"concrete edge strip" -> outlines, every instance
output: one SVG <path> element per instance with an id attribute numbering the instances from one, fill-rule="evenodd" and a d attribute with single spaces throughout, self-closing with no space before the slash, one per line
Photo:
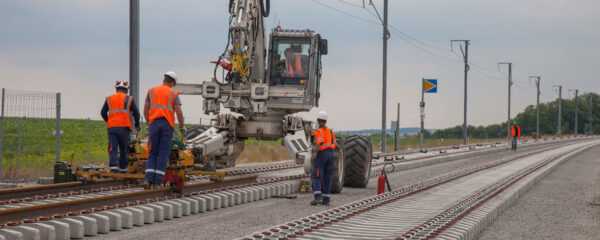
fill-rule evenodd
<path id="1" fill-rule="evenodd" d="M 484 204 L 453 226 L 449 228 L 440 234 L 439 237 L 445 239 L 476 239 L 479 234 L 483 232 L 484 228 L 491 223 L 506 210 L 510 208 L 519 197 L 526 193 L 529 190 L 538 182 L 568 160 L 572 159 L 590 149 L 590 148 L 599 146 L 600 144 L 596 143 L 597 144 L 592 144 L 560 158 L 555 161 L 534 174 L 518 182 L 518 184 L 513 186 L 507 191 L 495 197 L 490 201 Z"/>
<path id="2" fill-rule="evenodd" d="M 394 172 L 413 169 L 437 164 L 447 162 L 453 161 L 469 157 L 481 156 L 483 155 L 496 153 L 510 150 L 508 146 L 507 147 L 489 148 L 476 151 L 460 153 L 448 156 L 443 155 L 439 156 L 411 161 L 393 163 L 391 162 L 394 166 L 395 171 Z M 568 142 L 583 139 L 567 139 L 569 140 L 554 141 L 534 142 L 527 145 L 527 147 L 531 147 L 543 145 L 559 144 L 562 142 Z M 379 176 L 382 169 L 383 169 L 384 165 L 380 165 L 372 168 L 370 174 L 370 178 L 375 178 Z"/>
<path id="3" fill-rule="evenodd" d="M 94 236 L 108 233 L 112 231 L 119 231 L 149 224 L 196 214 L 214 211 L 219 209 L 266 199 L 279 195 L 287 195 L 299 192 L 300 184 L 298 180 L 288 180 L 277 182 L 210 193 L 148 203 L 132 206 L 62 218 L 11 227 L 0 228 L 0 240 L 10 240 L 31 239 L 36 240 L 81 238 Z"/>

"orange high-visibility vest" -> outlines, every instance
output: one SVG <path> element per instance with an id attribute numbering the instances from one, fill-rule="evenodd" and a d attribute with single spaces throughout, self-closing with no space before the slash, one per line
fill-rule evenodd
<path id="1" fill-rule="evenodd" d="M 173 105 L 174 100 L 180 93 L 165 85 L 161 85 L 156 87 L 149 89 L 148 93 L 150 105 L 149 116 L 149 126 L 156 119 L 161 118 L 165 118 L 169 123 L 171 127 L 174 127 L 175 119 Z"/>
<path id="2" fill-rule="evenodd" d="M 130 107 L 132 102 L 131 97 L 123 93 L 117 93 L 105 98 L 108 106 L 108 115 L 107 128 L 118 127 L 127 127 L 131 130 L 132 129 L 130 113 Z"/>
<path id="3" fill-rule="evenodd" d="M 517 126 L 513 125 L 512 127 L 511 125 L 511 136 L 517 136 L 517 137 L 521 135 L 521 132 L 519 126 Z"/>
<path id="4" fill-rule="evenodd" d="M 295 61 L 295 67 L 291 64 L 287 58 L 286 59 L 286 64 L 288 67 L 288 75 L 289 77 L 293 77 L 295 76 L 295 72 L 300 72 L 302 71 L 301 60 L 301 56 L 298 56 L 297 54 Z"/>
<path id="5" fill-rule="evenodd" d="M 334 133 L 328 128 L 320 128 L 316 130 L 315 129 L 314 135 L 315 133 L 316 143 L 321 146 L 319 150 L 322 151 L 327 149 L 328 148 L 334 149 L 338 146 L 337 145 L 336 139 Z"/>

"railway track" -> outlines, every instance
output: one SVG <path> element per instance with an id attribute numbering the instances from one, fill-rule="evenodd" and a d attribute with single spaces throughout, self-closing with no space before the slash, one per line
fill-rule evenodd
<path id="1" fill-rule="evenodd" d="M 387 193 L 375 196 L 345 205 L 248 235 L 244 239 L 410 239 L 473 239 L 482 228 L 499 214 L 500 208 L 506 208 L 509 201 L 514 200 L 517 193 L 554 167 L 572 155 L 599 143 L 595 142 L 575 142 L 564 146 L 552 147 L 506 159 L 483 164 L 467 169 L 460 170 Z M 520 189 L 510 189 L 517 185 Z"/>
<path id="2" fill-rule="evenodd" d="M 130 189 L 139 189 L 136 184 L 132 184 L 126 180 L 107 180 L 109 179 L 90 182 L 73 182 L 30 187 L 9 189 L 0 190 L 0 209 L 3 205 L 30 202 L 36 200 L 50 199 L 89 194 L 98 194 L 102 192 L 119 191 Z M 377 167 L 372 170 L 375 173 L 380 171 L 381 167 L 385 164 L 401 164 L 443 156 L 447 156 L 458 155 L 464 153 L 485 150 L 485 148 L 471 149 L 470 145 L 467 150 L 462 149 L 454 152 L 437 154 L 423 155 L 413 152 L 393 153 L 382 156 L 381 160 L 374 159 L 372 166 Z M 255 167 L 244 167 L 225 170 L 227 176 L 241 176 L 289 170 L 302 168 L 304 166 L 291 163 L 278 164 Z M 191 180 L 198 181 L 205 180 L 209 178 L 208 176 L 191 176 Z M 387 158 L 385 157 L 403 155 L 401 159 L 383 161 Z M 449 150 L 454 148 L 448 147 L 443 148 L 436 148 L 436 150 L 444 149 Z M 404 158 L 405 154 L 414 154 Z M 399 170 L 404 168 L 398 165 Z M 376 177 L 376 174 L 371 175 Z"/>
<path id="3" fill-rule="evenodd" d="M 284 174 L 284 177 L 270 177 L 251 184 L 233 181 L 230 185 L 209 186 L 203 178 L 195 179 L 196 182 L 187 186 L 189 193 L 182 199 L 174 199 L 166 189 L 162 189 L 151 192 L 144 191 L 136 186 L 117 181 L 109 181 L 99 182 L 97 186 L 74 183 L 58 185 L 54 187 L 43 186 L 37 190 L 37 195 L 23 188 L 21 193 L 15 192 L 10 197 L 6 196 L 0 203 L 0 221 L 1 225 L 0 236 L 11 230 L 30 231 L 31 226 L 46 225 L 50 222 L 56 224 L 61 221 L 70 223 L 69 228 L 84 229 L 69 236 L 91 236 L 116 229 L 116 226 L 106 227 L 111 224 L 115 225 L 116 217 L 110 213 L 120 215 L 123 228 L 131 227 L 133 216 L 137 214 L 138 218 L 144 213 L 149 214 L 148 209 L 154 210 L 158 215 L 155 220 L 166 219 L 170 216 L 181 216 L 239 204 L 296 192 L 299 187 L 298 180 L 307 177 L 302 174 L 293 176 Z M 302 166 L 291 164 L 277 164 L 272 166 L 250 167 L 228 170 L 227 174 L 234 178 L 241 178 L 257 173 L 271 174 L 273 172 L 291 170 L 287 174 L 294 173 L 296 169 Z M 406 162 L 418 162 L 441 156 L 437 155 L 424 156 L 420 155 L 417 159 L 403 159 L 393 164 L 406 164 Z M 28 193 L 29 197 L 14 198 L 15 195 Z M 152 221 L 146 218 L 143 223 L 137 222 L 138 226 Z M 466 151 L 458 151 L 457 154 L 474 151 L 470 149 Z M 105 215 L 113 216 L 107 220 L 101 217 Z M 64 231 L 62 235 L 57 234 L 58 239 L 65 236 Z M 69 220 L 74 220 L 80 223 L 75 225 Z M 91 221 L 89 216 L 93 216 L 96 222 Z M 147 211 L 140 214 L 141 208 Z M 154 207 L 143 207 L 150 204 Z M 381 166 L 374 162 L 374 166 Z"/>
<path id="4" fill-rule="evenodd" d="M 299 187 L 298 179 L 307 177 L 303 175 L 298 175 L 272 179 L 255 181 L 256 176 L 244 176 L 230 178 L 216 184 L 205 183 L 190 184 L 183 187 L 189 192 L 180 198 L 173 197 L 169 189 L 163 188 L 106 194 L 102 196 L 76 197 L 37 201 L 21 203 L 17 206 L 0 210 L 0 223 L 2 223 L 0 230 L 0 239 L 75 239 L 94 236 L 98 234 L 121 230 L 167 220 L 232 206 L 289 194 L 295 192 Z"/>

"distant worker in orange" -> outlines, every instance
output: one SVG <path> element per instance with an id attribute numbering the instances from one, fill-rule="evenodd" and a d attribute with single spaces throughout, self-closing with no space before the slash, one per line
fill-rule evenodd
<path id="1" fill-rule="evenodd" d="M 291 48 L 287 48 L 284 52 L 285 57 L 285 61 L 286 73 L 287 71 L 286 77 L 305 77 L 306 73 L 303 69 L 302 59 L 302 55 L 295 54 Z"/>
<path id="2" fill-rule="evenodd" d="M 185 128 L 183 114 L 181 108 L 181 102 L 179 98 L 179 93 L 171 88 L 176 85 L 177 77 L 174 72 L 170 71 L 164 74 L 163 84 L 148 90 L 148 94 L 145 101 L 144 112 L 144 116 L 148 123 L 149 127 L 149 146 L 150 150 L 146 165 L 144 184 L 144 188 L 148 189 L 153 185 L 158 185 L 162 183 L 162 179 L 165 173 L 169 155 L 171 150 L 171 145 L 175 124 L 175 112 L 177 116 L 181 133 L 185 134 Z"/>
<path id="3" fill-rule="evenodd" d="M 512 150 L 515 151 L 517 150 L 517 136 L 518 138 L 521 134 L 521 131 L 519 126 L 517 125 L 516 121 L 514 121 L 511 126 L 511 130 L 512 142 L 511 140 L 512 146 Z"/>
<path id="4" fill-rule="evenodd" d="M 115 173 L 126 173 L 128 164 L 127 149 L 129 142 L 129 136 L 132 129 L 132 122 L 131 118 L 132 114 L 135 124 L 135 128 L 138 133 L 140 128 L 139 126 L 140 114 L 137 106 L 132 96 L 127 95 L 129 86 L 127 81 L 116 81 L 116 93 L 106 98 L 101 113 L 102 117 L 107 124 L 108 139 L 109 165 L 110 172 Z M 117 156 L 117 149 L 119 153 Z"/>
<path id="5" fill-rule="evenodd" d="M 326 124 L 328 116 L 325 111 L 320 111 L 317 116 L 317 121 L 319 128 L 314 131 L 316 143 L 313 149 L 313 154 L 314 164 L 312 173 L 313 181 L 314 200 L 311 201 L 311 205 L 323 204 L 324 205 L 330 205 L 331 201 L 330 199 L 332 175 L 333 173 L 333 151 L 337 146 L 336 138 L 332 130 L 326 127 Z M 320 189 L 322 185 L 323 189 Z"/>

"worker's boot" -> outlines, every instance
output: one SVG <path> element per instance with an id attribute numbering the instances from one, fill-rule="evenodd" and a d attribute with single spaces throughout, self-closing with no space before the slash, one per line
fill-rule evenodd
<path id="1" fill-rule="evenodd" d="M 322 202 L 322 205 L 329 206 L 331 205 L 331 201 L 326 201 L 328 202 Z"/>
<path id="2" fill-rule="evenodd" d="M 143 186 L 144 189 L 147 190 L 151 189 L 152 188 L 152 184 L 150 182 L 146 181 L 144 181 Z"/>
<path id="3" fill-rule="evenodd" d="M 312 201 L 311 200 L 310 204 L 313 205 L 323 204 L 323 200 L 319 199 L 316 199 Z"/>

